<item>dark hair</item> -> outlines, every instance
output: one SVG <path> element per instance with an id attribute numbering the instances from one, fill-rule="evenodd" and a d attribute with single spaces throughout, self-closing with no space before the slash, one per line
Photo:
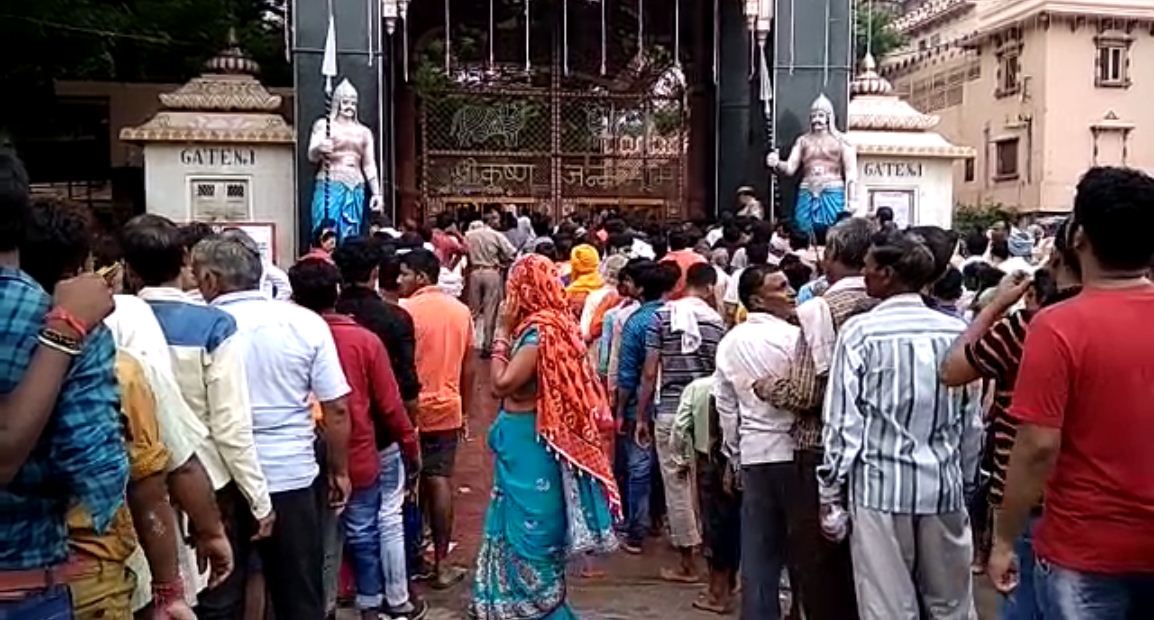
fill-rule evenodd
<path id="1" fill-rule="evenodd" d="M 83 206 L 53 198 L 35 198 L 31 201 L 27 228 L 20 249 L 20 267 L 48 291 L 52 291 L 56 283 L 79 272 L 90 254 L 92 234 L 92 219 L 88 210 Z"/>
<path id="2" fill-rule="evenodd" d="M 889 223 L 894 221 L 894 213 L 891 207 L 878 207 L 875 213 L 876 218 L 879 224 Z"/>
<path id="3" fill-rule="evenodd" d="M 791 250 L 796 251 L 805 249 L 809 247 L 809 238 L 804 232 L 791 230 L 789 234 L 789 242 Z"/>
<path id="4" fill-rule="evenodd" d="M 110 266 L 123 259 L 123 252 L 119 240 L 116 235 L 104 233 L 100 233 L 93 236 L 91 246 L 91 252 L 94 268 L 99 269 Z"/>
<path id="5" fill-rule="evenodd" d="M 987 289 L 997 287 L 1006 274 L 1000 269 L 983 262 L 978 264 L 977 273 L 976 272 L 977 281 L 975 290 L 981 292 Z"/>
<path id="6" fill-rule="evenodd" d="M 325 219 L 314 229 L 312 237 L 312 247 L 321 247 L 326 240 L 336 237 L 335 224 L 331 219 Z"/>
<path id="7" fill-rule="evenodd" d="M 674 289 L 681 275 L 679 266 L 671 261 L 655 263 L 640 271 L 634 280 L 641 288 L 641 293 L 643 301 L 653 301 L 658 300 L 667 293 Z"/>
<path id="8" fill-rule="evenodd" d="M 756 242 L 769 244 L 771 242 L 775 229 L 773 224 L 767 221 L 761 220 L 755 220 L 752 226 L 750 238 L 752 242 Z"/>
<path id="9" fill-rule="evenodd" d="M 671 231 L 667 238 L 670 251 L 682 250 L 690 247 L 694 243 L 690 232 L 679 227 Z"/>
<path id="10" fill-rule="evenodd" d="M 896 277 L 912 292 L 919 291 L 934 280 L 935 266 L 933 253 L 923 242 L 919 235 L 900 232 L 883 233 L 876 236 L 871 247 L 870 253 L 877 266 L 891 269 Z"/>
<path id="11" fill-rule="evenodd" d="M 711 264 L 705 263 L 698 263 L 689 267 L 686 274 L 686 286 L 690 288 L 699 289 L 706 289 L 711 288 L 717 284 L 717 272 Z"/>
<path id="12" fill-rule="evenodd" d="M 1061 261 L 1062 265 L 1067 268 L 1080 279 L 1082 274 L 1079 257 L 1070 244 L 1070 230 L 1072 225 L 1071 218 L 1067 217 L 1062 220 L 1058 227 L 1054 238 L 1053 249 Z"/>
<path id="13" fill-rule="evenodd" d="M 140 279 L 143 286 L 158 286 L 179 276 L 184 265 L 185 257 L 184 239 L 180 228 L 169 219 L 155 214 L 144 214 L 135 217 L 128 222 L 122 231 L 121 240 L 126 264 Z"/>
<path id="14" fill-rule="evenodd" d="M 989 247 L 990 243 L 989 239 L 985 232 L 980 230 L 974 230 L 967 235 L 965 239 L 965 245 L 966 251 L 969 256 L 983 256 Z"/>
<path id="15" fill-rule="evenodd" d="M 917 235 L 925 246 L 931 253 L 934 259 L 934 268 L 931 277 L 931 281 L 937 280 L 945 273 L 956 250 L 957 244 L 957 233 L 935 226 L 918 226 L 909 228 L 907 232 Z"/>
<path id="16" fill-rule="evenodd" d="M 572 237 L 564 234 L 559 234 L 553 237 L 553 241 L 557 256 L 557 261 L 565 261 L 569 260 L 574 245 L 574 241 Z"/>
<path id="17" fill-rule="evenodd" d="M 447 229 L 451 227 L 456 223 L 455 221 L 454 214 L 448 211 L 443 211 L 436 216 L 435 225 L 439 229 Z"/>
<path id="18" fill-rule="evenodd" d="M 1047 268 L 1040 268 L 1033 273 L 1031 285 L 1036 300 L 1039 305 L 1046 305 L 1056 298 L 1059 292 L 1055 275 Z"/>
<path id="19" fill-rule="evenodd" d="M 1010 255 L 1008 240 L 1004 239 L 995 239 L 989 245 L 989 250 L 991 258 L 996 258 L 1004 260 L 1008 259 Z"/>
<path id="20" fill-rule="evenodd" d="M 391 219 L 387 214 L 383 212 L 375 212 L 370 215 L 369 221 L 369 225 L 379 228 L 392 228 L 392 223 Z"/>
<path id="21" fill-rule="evenodd" d="M 419 233 L 409 231 L 402 234 L 397 240 L 397 248 L 412 250 L 418 249 L 422 249 L 424 242 Z"/>
<path id="22" fill-rule="evenodd" d="M 182 244 L 185 250 L 190 251 L 200 241 L 215 234 L 211 225 L 203 222 L 194 222 L 180 226 L 180 231 L 182 240 Z"/>
<path id="23" fill-rule="evenodd" d="M 11 152 L 0 150 L 0 251 L 6 252 L 18 249 L 24 238 L 29 216 L 29 182 L 27 173 L 21 161 Z"/>
<path id="24" fill-rule="evenodd" d="M 813 268 L 806 264 L 802 260 L 794 262 L 783 263 L 779 268 L 786 276 L 791 286 L 795 291 L 799 290 L 809 282 L 813 275 Z"/>
<path id="25" fill-rule="evenodd" d="M 531 226 L 536 236 L 541 237 L 548 236 L 551 232 L 552 225 L 550 217 L 544 213 L 535 212 L 530 217 Z"/>
<path id="26" fill-rule="evenodd" d="M 759 293 L 764 284 L 765 277 L 781 270 L 776 267 L 771 265 L 752 265 L 743 270 L 738 282 L 738 295 L 740 303 L 750 312 L 752 309 L 752 297 Z"/>
<path id="27" fill-rule="evenodd" d="M 382 256 L 381 244 L 373 240 L 362 237 L 354 237 L 348 239 L 333 252 L 332 259 L 338 268 L 343 281 L 348 284 L 362 284 L 371 280 L 373 270 L 377 268 L 381 262 Z"/>
<path id="28" fill-rule="evenodd" d="M 619 272 L 618 277 L 618 282 L 628 279 L 639 286 L 642 272 L 652 267 L 655 263 L 648 259 L 639 257 L 630 259 L 622 268 Z"/>
<path id="29" fill-rule="evenodd" d="M 1148 268 L 1154 258 L 1154 238 L 1150 235 L 1154 226 L 1154 179 L 1145 173 L 1135 169 L 1112 167 L 1096 167 L 1090 169 L 1078 183 L 1073 210 L 1073 224 L 1080 227 L 1090 244 L 1093 255 L 1104 268 L 1110 270 L 1136 270 Z"/>
<path id="30" fill-rule="evenodd" d="M 748 265 L 761 265 L 767 263 L 769 255 L 769 244 L 762 242 L 752 242 L 746 245 L 746 256 Z"/>
<path id="31" fill-rule="evenodd" d="M 626 233 L 613 233 L 608 236 L 607 241 L 607 247 L 610 249 L 626 249 L 631 248 L 633 240 L 631 236 Z"/>
<path id="32" fill-rule="evenodd" d="M 381 260 L 379 264 L 378 283 L 380 288 L 387 291 L 399 291 L 400 262 L 400 256 L 396 250 L 396 246 L 392 244 L 381 244 L 380 248 Z"/>
<path id="33" fill-rule="evenodd" d="M 438 281 L 440 272 L 440 263 L 435 254 L 428 250 L 421 248 L 419 249 L 411 250 L 401 255 L 400 264 L 414 272 L 425 275 L 430 283 L 434 284 Z"/>
<path id="34" fill-rule="evenodd" d="M 333 309 L 336 304 L 341 276 L 336 266 L 326 260 L 313 257 L 299 261 L 287 271 L 292 290 L 292 298 L 298 305 L 317 312 Z"/>
<path id="35" fill-rule="evenodd" d="M 963 275 L 957 268 L 950 266 L 942 276 L 934 283 L 932 291 L 933 296 L 939 299 L 947 301 L 955 301 L 961 298 L 963 291 Z"/>

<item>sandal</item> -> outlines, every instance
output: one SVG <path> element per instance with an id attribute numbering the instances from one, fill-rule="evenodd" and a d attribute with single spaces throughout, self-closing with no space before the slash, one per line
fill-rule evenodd
<path id="1" fill-rule="evenodd" d="M 680 573 L 673 569 L 667 568 L 662 568 L 660 572 L 660 578 L 665 581 L 674 583 L 691 584 L 700 583 L 700 577 L 696 575 L 687 575 Z"/>
<path id="2" fill-rule="evenodd" d="M 692 606 L 696 609 L 720 615 L 726 615 L 732 612 L 732 604 L 721 605 L 711 602 L 707 593 L 703 593 L 693 601 Z"/>

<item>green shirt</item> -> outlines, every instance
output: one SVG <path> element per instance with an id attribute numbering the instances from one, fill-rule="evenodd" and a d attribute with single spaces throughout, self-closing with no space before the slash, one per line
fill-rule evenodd
<path id="1" fill-rule="evenodd" d="M 681 465 L 688 465 L 694 461 L 694 452 L 708 456 L 712 430 L 709 424 L 709 403 L 714 381 L 714 377 L 710 376 L 694 380 L 686 386 L 681 395 L 673 423 L 672 437 L 674 458 Z"/>

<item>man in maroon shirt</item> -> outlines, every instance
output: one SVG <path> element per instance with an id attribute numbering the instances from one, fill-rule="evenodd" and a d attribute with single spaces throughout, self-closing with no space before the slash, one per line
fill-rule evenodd
<path id="1" fill-rule="evenodd" d="M 420 468 L 419 449 L 415 430 L 406 412 L 387 352 L 379 338 L 350 317 L 335 313 L 340 275 L 338 269 L 329 261 L 313 258 L 299 261 L 288 273 L 295 303 L 321 314 L 331 329 L 341 364 L 351 391 L 348 400 L 351 428 L 348 451 L 350 482 L 353 490 L 341 519 L 348 547 L 351 551 L 357 591 L 356 603 L 364 618 L 376 619 L 383 605 L 386 614 L 417 618 L 426 611 L 411 602 L 408 591 L 401 519 L 401 500 Z"/>
<path id="2" fill-rule="evenodd" d="M 1082 266 L 1084 291 L 1072 299 L 1044 309 L 1031 321 L 1009 414 L 1020 423 L 1009 466 L 1002 514 L 988 571 L 996 587 L 1008 592 L 1018 581 L 1012 542 L 1022 531 L 1045 485 L 1045 506 L 1034 542 L 1040 568 L 1034 573 L 1044 618 L 1088 620 L 1154 617 L 1154 404 L 1154 285 L 1145 277 L 1154 255 L 1154 179 L 1135 169 L 1092 168 L 1079 183 L 1068 236 Z"/>

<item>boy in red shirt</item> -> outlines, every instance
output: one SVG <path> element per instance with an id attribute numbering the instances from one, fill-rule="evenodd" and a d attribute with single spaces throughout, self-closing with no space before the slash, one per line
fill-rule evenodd
<path id="1" fill-rule="evenodd" d="M 1145 277 L 1154 255 L 1154 179 L 1139 171 L 1119 168 L 1092 168 L 1079 183 L 1068 235 L 1082 266 L 1084 290 L 1079 296 L 1043 310 L 1031 321 L 1009 414 L 1020 423 L 1008 470 L 1002 516 L 990 560 L 989 575 L 1000 591 L 1012 590 L 1017 580 L 1013 541 L 1020 534 L 1045 485 L 1045 509 L 1034 540 L 1040 568 L 1034 575 L 1046 619 L 1154 618 L 1154 448 L 1154 325 L 1154 285 Z"/>

